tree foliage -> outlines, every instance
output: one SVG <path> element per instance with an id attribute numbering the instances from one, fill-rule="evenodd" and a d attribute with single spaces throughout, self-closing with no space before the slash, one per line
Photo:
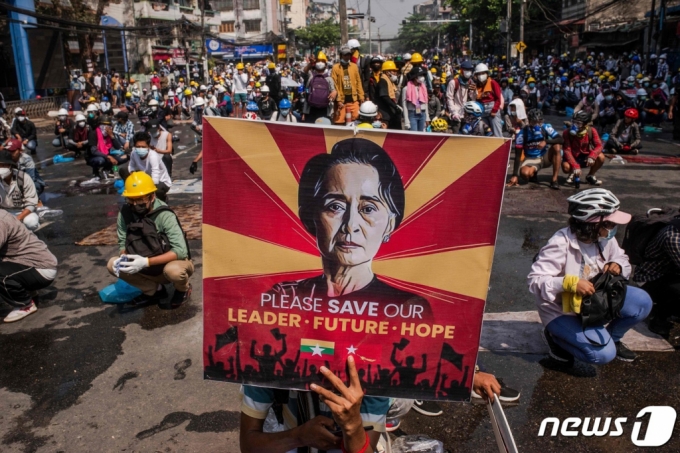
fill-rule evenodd
<path id="1" fill-rule="evenodd" d="M 319 48 L 325 48 L 336 45 L 340 42 L 341 35 L 340 30 L 340 25 L 331 18 L 326 21 L 310 25 L 306 27 L 294 30 L 296 41 L 303 44 L 308 48 L 312 50 Z"/>

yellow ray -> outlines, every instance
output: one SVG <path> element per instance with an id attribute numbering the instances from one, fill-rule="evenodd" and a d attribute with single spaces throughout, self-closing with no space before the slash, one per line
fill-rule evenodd
<path id="1" fill-rule="evenodd" d="M 378 274 L 409 282 L 427 286 L 485 300 L 487 294 L 494 247 L 490 246 L 483 246 L 428 255 L 377 261 L 373 263 L 373 271 Z M 434 268 L 438 272 L 433 272 Z"/>
<path id="2" fill-rule="evenodd" d="M 405 219 L 431 200 L 435 196 L 470 170 L 502 145 L 507 139 L 495 138 L 484 139 L 475 137 L 466 137 L 456 136 L 448 139 L 424 167 L 406 189 L 405 198 Z"/>
<path id="3" fill-rule="evenodd" d="M 345 139 L 354 137 L 353 130 L 349 128 L 343 128 L 337 127 L 335 128 L 324 128 L 324 134 L 326 146 L 326 152 L 330 153 L 334 145 L 338 142 Z"/>
<path id="4" fill-rule="evenodd" d="M 366 139 L 373 142 L 382 147 L 385 141 L 387 133 L 386 131 L 375 130 L 359 129 L 357 133 L 356 137 Z"/>
<path id="5" fill-rule="evenodd" d="M 320 257 L 256 239 L 206 224 L 203 224 L 203 241 L 204 245 L 203 258 L 203 278 L 236 276 L 237 275 L 270 274 L 321 269 L 321 261 Z"/>
<path id="6" fill-rule="evenodd" d="M 205 117 L 206 120 L 244 161 L 285 204 L 296 216 L 298 212 L 297 200 L 298 186 L 296 179 L 264 122 L 236 121 L 224 118 Z"/>

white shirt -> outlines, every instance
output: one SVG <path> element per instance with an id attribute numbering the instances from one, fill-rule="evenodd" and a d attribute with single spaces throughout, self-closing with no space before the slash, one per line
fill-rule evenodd
<path id="1" fill-rule="evenodd" d="M 154 183 L 154 184 L 165 183 L 168 187 L 172 187 L 172 181 L 163 162 L 160 154 L 153 150 L 149 150 L 149 152 L 145 159 L 142 159 L 136 152 L 132 152 L 128 169 L 131 173 L 135 171 L 142 171 L 150 175 Z"/>
<path id="2" fill-rule="evenodd" d="M 234 93 L 246 93 L 246 89 L 248 82 L 248 75 L 244 72 L 240 74 L 234 74 Z"/>

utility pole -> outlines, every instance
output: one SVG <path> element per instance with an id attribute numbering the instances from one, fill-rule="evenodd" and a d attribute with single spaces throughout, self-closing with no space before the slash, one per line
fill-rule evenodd
<path id="1" fill-rule="evenodd" d="M 649 70 L 650 60 L 650 56 L 652 52 L 652 45 L 653 33 L 655 17 L 655 10 L 656 4 L 655 0 L 652 0 L 650 18 L 647 41 L 646 70 Z"/>
<path id="2" fill-rule="evenodd" d="M 369 48 L 368 53 L 370 57 L 372 54 L 372 46 L 371 25 L 372 20 L 371 15 L 371 0 L 368 0 L 368 28 Z"/>
<path id="3" fill-rule="evenodd" d="M 656 49 L 656 53 L 659 54 L 661 53 L 661 45 L 662 37 L 664 26 L 664 22 L 666 18 L 666 6 L 667 0 L 661 0 L 660 4 L 659 19 L 657 31 L 657 38 L 655 41 Z"/>
<path id="4" fill-rule="evenodd" d="M 525 6 L 526 0 L 522 0 L 521 4 L 520 17 L 520 42 L 524 42 L 524 22 Z M 521 67 L 523 64 L 523 52 L 519 52 L 519 66 Z"/>
<path id="5" fill-rule="evenodd" d="M 512 0 L 507 0 L 507 20 L 506 24 L 507 30 L 507 35 L 506 58 L 506 64 L 510 65 L 511 51 L 511 45 L 512 39 L 511 26 L 512 4 Z"/>
<path id="6" fill-rule="evenodd" d="M 341 40 L 341 45 L 345 45 L 348 41 L 348 25 L 346 0 L 338 0 L 340 20 Z"/>
<path id="7" fill-rule="evenodd" d="M 208 80 L 208 69 L 207 56 L 205 44 L 205 0 L 199 0 L 198 4 L 200 5 L 201 9 L 201 54 L 203 66 L 203 81 L 205 84 Z"/>

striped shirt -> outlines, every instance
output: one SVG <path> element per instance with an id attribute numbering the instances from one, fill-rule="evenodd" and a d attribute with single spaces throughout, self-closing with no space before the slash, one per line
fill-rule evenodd
<path id="1" fill-rule="evenodd" d="M 132 121 L 128 120 L 125 124 L 121 124 L 118 122 L 116 122 L 113 128 L 114 135 L 119 139 L 122 144 L 126 142 L 131 142 L 134 134 L 134 125 Z M 121 134 L 126 134 L 124 138 Z"/>
<path id="2" fill-rule="evenodd" d="M 680 274 L 680 230 L 673 225 L 668 225 L 662 229 L 650 243 L 646 246 L 645 253 L 646 261 L 641 264 L 636 268 L 633 280 L 642 283 L 656 280 L 668 274 Z"/>
<path id="3" fill-rule="evenodd" d="M 274 389 L 270 388 L 243 385 L 240 390 L 242 401 L 241 412 L 256 419 L 265 419 L 275 400 Z M 362 402 L 360 411 L 364 426 L 373 426 L 374 430 L 381 433 L 385 432 L 386 415 L 390 406 L 390 398 L 365 396 Z M 288 430 L 298 426 L 298 397 L 308 397 L 309 392 L 290 390 L 287 404 L 283 408 L 284 428 Z M 319 402 L 320 413 L 318 414 L 332 418 L 331 410 L 323 402 Z M 341 450 L 331 450 L 327 453 L 339 453 Z"/>

